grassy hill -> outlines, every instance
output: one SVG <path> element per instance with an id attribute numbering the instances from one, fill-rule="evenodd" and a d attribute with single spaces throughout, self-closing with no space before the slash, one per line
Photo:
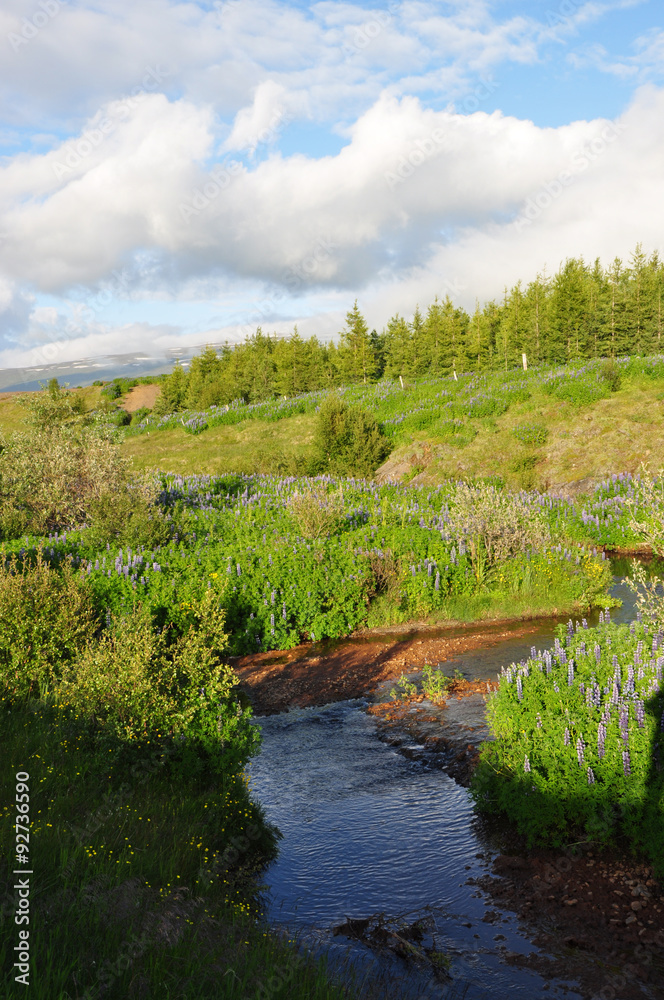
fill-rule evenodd
<path id="1" fill-rule="evenodd" d="M 664 465 L 664 357 L 619 359 L 610 378 L 600 361 L 554 368 L 508 371 L 405 382 L 383 380 L 371 385 L 356 385 L 335 390 L 349 402 L 361 405 L 379 418 L 392 441 L 393 451 L 376 478 L 435 485 L 447 480 L 498 477 L 511 487 L 553 489 L 571 485 L 583 490 L 612 472 L 634 472 L 643 460 L 656 469 Z M 159 418 L 151 415 L 121 430 L 122 449 L 137 470 L 152 467 L 180 474 L 237 472 L 300 475 L 311 452 L 317 410 L 324 393 L 314 392 L 291 398 L 246 404 L 240 402 L 199 412 L 188 411 Z M 19 431 L 25 424 L 25 411 L 18 401 L 19 393 L 0 398 L 0 432 Z M 74 391 L 83 395 L 88 413 L 100 405 L 99 386 Z M 131 393 L 116 400 L 117 407 L 132 409 Z"/>

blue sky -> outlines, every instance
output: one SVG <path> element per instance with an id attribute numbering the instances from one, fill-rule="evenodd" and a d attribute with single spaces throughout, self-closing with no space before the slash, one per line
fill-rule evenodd
<path id="1" fill-rule="evenodd" d="M 138 350 L 157 355 L 170 347 L 241 339 L 258 326 L 285 336 L 296 322 L 302 334 L 331 338 L 342 328 L 345 314 L 356 297 L 371 326 L 380 329 L 395 311 L 405 315 L 447 293 L 466 308 L 500 295 L 504 285 L 554 271 L 567 256 L 627 257 L 638 241 L 648 253 L 662 250 L 662 154 L 664 139 L 664 8 L 653 0 L 426 3 L 287 3 L 276 0 L 225 0 L 212 4 L 149 0 L 137 6 L 121 0 L 5 0 L 0 18 L 2 120 L 0 124 L 0 367 L 14 367 Z"/>

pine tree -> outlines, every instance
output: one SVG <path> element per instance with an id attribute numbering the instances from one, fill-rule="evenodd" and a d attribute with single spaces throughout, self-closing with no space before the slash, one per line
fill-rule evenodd
<path id="1" fill-rule="evenodd" d="M 412 332 L 410 327 L 404 318 L 397 314 L 389 320 L 384 334 L 386 355 L 385 376 L 392 378 L 408 378 L 411 374 L 411 365 L 412 353 L 411 342 Z"/>
<path id="2" fill-rule="evenodd" d="M 377 368 L 377 363 L 366 323 L 355 300 L 353 309 L 346 314 L 346 328 L 340 335 L 339 358 L 343 377 L 350 383 L 360 382 L 365 383 L 373 381 Z"/>

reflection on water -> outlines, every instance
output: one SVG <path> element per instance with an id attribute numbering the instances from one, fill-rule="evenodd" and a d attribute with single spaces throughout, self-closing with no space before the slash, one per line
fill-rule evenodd
<path id="1" fill-rule="evenodd" d="M 515 917 L 504 913 L 499 923 L 482 922 L 487 911 L 484 895 L 465 881 L 488 871 L 492 857 L 506 848 L 499 835 L 475 817 L 468 792 L 440 770 L 430 769 L 406 758 L 376 738 L 375 720 L 363 712 L 364 702 L 356 701 L 288 712 L 260 719 L 264 748 L 249 768 L 253 791 L 283 835 L 279 856 L 265 875 L 270 888 L 265 911 L 270 920 L 297 930 L 300 938 L 311 946 L 325 947 L 333 965 L 351 955 L 357 969 L 371 970 L 372 977 L 386 971 L 392 982 L 408 973 L 396 958 L 378 962 L 365 947 L 329 935 L 332 927 L 350 917 L 365 917 L 383 910 L 389 917 L 431 906 L 435 921 L 437 947 L 451 954 L 454 983 L 465 987 L 468 1000 L 540 996 L 544 981 L 534 973 L 515 969 L 500 961 L 506 951 L 525 953 L 537 951 L 517 929 Z M 525 639 L 506 640 L 492 648 L 470 652 L 444 665 L 471 678 L 493 678 L 503 664 L 527 657 L 533 644 L 540 649 L 553 643 L 553 624 L 549 623 Z M 447 988 L 426 974 L 411 974 L 389 995 L 403 997 L 445 997 Z M 617 576 L 613 592 L 624 600 L 623 608 L 612 610 L 613 621 L 630 621 L 634 614 L 633 595 Z M 548 996 L 562 995 L 564 983 L 549 988 Z M 581 996 L 567 986 L 566 997 Z"/>

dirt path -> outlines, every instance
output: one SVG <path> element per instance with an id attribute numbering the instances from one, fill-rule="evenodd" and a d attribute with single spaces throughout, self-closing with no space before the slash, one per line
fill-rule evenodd
<path id="1" fill-rule="evenodd" d="M 152 409 L 160 392 L 160 386 L 155 384 L 147 384 L 145 385 L 138 385 L 129 390 L 122 402 L 121 408 L 130 413 L 134 412 L 142 407 L 148 407 Z"/>

